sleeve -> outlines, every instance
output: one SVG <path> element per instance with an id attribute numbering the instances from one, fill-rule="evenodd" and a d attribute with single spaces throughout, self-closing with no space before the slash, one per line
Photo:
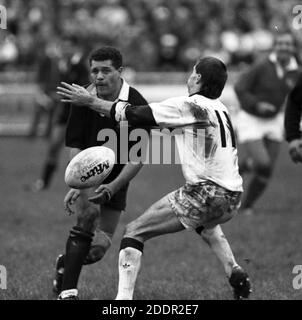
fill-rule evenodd
<path id="1" fill-rule="evenodd" d="M 154 118 L 157 124 L 161 127 L 170 127 L 181 126 L 190 123 L 194 122 L 193 117 L 189 115 L 184 112 L 184 107 L 181 112 L 181 106 L 185 106 L 185 101 L 187 97 L 179 97 L 175 98 L 171 98 L 163 101 L 159 103 L 151 103 L 150 106 Z"/>
<path id="2" fill-rule="evenodd" d="M 74 148 L 85 149 L 85 139 L 86 115 L 86 108 L 82 107 L 75 106 L 71 106 L 71 108 L 67 124 L 66 130 L 65 141 L 65 145 L 68 147 Z"/>
<path id="3" fill-rule="evenodd" d="M 300 124 L 302 112 L 302 75 L 297 84 L 291 92 L 288 97 L 285 110 L 285 120 L 284 124 L 285 126 L 286 140 L 289 142 L 295 139 L 301 138 Z"/>
<path id="4" fill-rule="evenodd" d="M 148 103 L 144 97 L 138 91 L 132 87 L 130 87 L 129 90 L 129 103 L 135 106 L 149 105 L 148 104 Z"/>
<path id="5" fill-rule="evenodd" d="M 172 127 L 179 127 L 195 123 L 204 123 L 208 124 L 208 113 L 204 111 L 201 107 L 187 100 L 188 97 L 177 97 L 169 99 L 159 103 L 150 103 L 149 105 L 141 106 L 134 106 L 126 102 L 119 102 L 114 105 L 111 110 L 111 117 L 118 121 L 128 121 L 131 126 L 158 126 L 167 128 Z"/>
<path id="6" fill-rule="evenodd" d="M 152 111 L 149 105 L 134 106 L 127 102 L 120 101 L 113 104 L 110 112 L 111 118 L 118 122 L 124 121 L 128 121 L 129 125 L 134 127 L 151 126 L 158 126 L 153 116 Z"/>
<path id="7" fill-rule="evenodd" d="M 260 73 L 263 72 L 262 64 L 258 63 L 250 68 L 240 76 L 237 82 L 234 87 L 237 96 L 242 108 L 252 114 L 258 115 L 257 111 L 256 106 L 259 101 L 256 95 L 253 94 L 254 87 L 258 80 Z"/>

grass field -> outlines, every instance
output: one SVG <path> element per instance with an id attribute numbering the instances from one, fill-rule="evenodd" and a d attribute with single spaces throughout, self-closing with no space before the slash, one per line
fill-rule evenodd
<path id="1" fill-rule="evenodd" d="M 24 189 L 24 185 L 33 181 L 38 176 L 44 156 L 46 145 L 44 140 L 29 141 L 24 138 L 0 138 L 0 195 L 1 199 L 0 216 L 0 264 L 7 268 L 7 290 L 0 290 L 0 299 L 52 299 L 51 286 L 54 260 L 57 254 L 63 251 L 69 230 L 75 218 L 66 216 L 62 208 L 62 200 L 67 190 L 62 178 L 67 159 L 66 153 L 62 154 L 61 165 L 49 191 L 38 193 L 32 193 Z M 257 215 L 250 217 L 238 216 L 223 226 L 226 235 L 230 241 L 237 259 L 249 272 L 254 286 L 253 299 L 301 299 L 302 292 L 292 288 L 293 265 L 302 264 L 302 220 L 301 181 L 302 167 L 293 165 L 288 158 L 284 145 L 273 180 L 263 199 L 257 204 Z M 209 249 L 195 233 L 185 232 L 166 236 L 151 240 L 146 244 L 142 268 L 137 283 L 134 299 L 231 299 L 232 295 L 222 268 Z M 80 281 L 80 298 L 85 299 L 111 299 L 115 297 L 118 277 L 117 270 L 118 250 L 124 226 L 140 214 L 154 201 L 166 193 L 181 185 L 183 181 L 179 166 L 144 166 L 132 184 L 128 199 L 128 211 L 122 218 L 114 239 L 112 247 L 100 263 L 84 268 Z"/>

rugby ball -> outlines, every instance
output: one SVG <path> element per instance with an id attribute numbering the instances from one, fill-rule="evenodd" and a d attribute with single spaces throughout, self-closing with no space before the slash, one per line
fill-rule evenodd
<path id="1" fill-rule="evenodd" d="M 109 148 L 102 146 L 98 146 L 94 147 L 91 147 L 84 150 L 77 154 L 69 163 L 65 171 L 65 182 L 69 187 L 78 189 L 82 189 L 100 185 L 110 173 L 114 165 L 115 161 L 115 154 L 113 150 Z"/>

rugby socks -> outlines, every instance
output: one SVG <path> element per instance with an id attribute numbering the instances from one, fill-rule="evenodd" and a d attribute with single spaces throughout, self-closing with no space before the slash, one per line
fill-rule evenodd
<path id="1" fill-rule="evenodd" d="M 204 230 L 201 234 L 202 237 L 205 241 L 210 247 L 217 257 L 221 262 L 224 268 L 226 274 L 229 278 L 231 276 L 233 268 L 239 265 L 236 262 L 233 254 L 229 244 L 224 234 L 219 225 L 217 225 L 214 229 L 206 230 Z"/>
<path id="2" fill-rule="evenodd" d="M 140 269 L 141 262 L 141 258 L 143 251 L 144 244 L 136 239 L 126 237 L 122 239 L 121 244 L 119 256 L 119 279 L 118 292 L 115 300 L 132 300 L 133 296 L 134 289 L 137 276 Z"/>
<path id="3" fill-rule="evenodd" d="M 243 209 L 252 208 L 257 199 L 262 195 L 267 185 L 267 178 L 256 176 L 254 176 L 251 181 L 247 189 L 246 195 L 242 203 L 241 209 L 242 208 Z"/>
<path id="4" fill-rule="evenodd" d="M 47 161 L 43 168 L 42 173 L 41 179 L 43 180 L 44 184 L 44 188 L 47 188 L 49 185 L 55 171 L 57 166 L 56 163 L 55 163 L 48 161 Z"/>
<path id="5" fill-rule="evenodd" d="M 66 246 L 66 253 L 64 259 L 64 273 L 62 287 L 62 291 L 77 288 L 78 281 L 83 263 L 83 262 L 89 251 L 93 237 L 93 233 L 84 231 L 81 227 L 76 226 L 70 231 L 70 235 L 67 241 Z"/>

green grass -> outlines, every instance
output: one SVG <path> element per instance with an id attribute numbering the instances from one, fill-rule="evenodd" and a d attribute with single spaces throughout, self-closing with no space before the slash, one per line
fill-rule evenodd
<path id="1" fill-rule="evenodd" d="M 51 288 L 54 261 L 57 254 L 63 251 L 70 227 L 74 224 L 74 217 L 65 216 L 62 206 L 62 201 L 67 189 L 63 181 L 63 174 L 67 159 L 66 152 L 62 156 L 61 165 L 49 191 L 35 194 L 24 190 L 24 185 L 33 182 L 38 175 L 45 156 L 46 144 L 44 140 L 29 141 L 21 138 L 1 138 L 0 143 L 1 156 L 0 167 L 0 218 L 0 265 L 5 265 L 7 269 L 7 290 L 0 290 L 0 299 L 52 299 Z M 231 244 L 237 259 L 249 272 L 254 286 L 253 299 L 301 299 L 301 292 L 292 288 L 292 270 L 294 265 L 302 263 L 302 237 L 301 166 L 296 166 L 289 161 L 285 145 L 276 167 L 274 177 L 269 188 L 257 206 L 257 215 L 253 217 L 238 216 L 223 226 L 225 233 Z M 222 268 L 209 249 L 195 233 L 185 232 L 159 237 L 146 243 L 141 272 L 138 279 L 134 299 L 231 299 L 232 295 Z M 113 299 L 116 293 L 118 276 L 117 272 L 118 250 L 124 226 L 140 214 L 153 202 L 163 195 L 181 185 L 183 180 L 180 168 L 176 166 L 155 166 L 144 167 L 132 184 L 129 194 L 127 212 L 122 218 L 113 241 L 112 247 L 101 262 L 84 268 L 81 276 L 79 288 L 82 299 Z"/>

